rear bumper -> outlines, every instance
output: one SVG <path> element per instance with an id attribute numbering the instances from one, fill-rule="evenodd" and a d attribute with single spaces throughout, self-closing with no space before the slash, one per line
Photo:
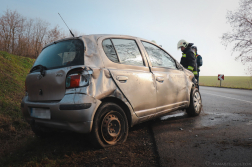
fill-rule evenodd
<path id="1" fill-rule="evenodd" d="M 28 96 L 24 97 L 21 104 L 22 111 L 25 118 L 28 123 L 33 123 L 37 124 L 41 126 L 59 129 L 72 131 L 80 133 L 87 133 L 91 132 L 93 121 L 94 115 L 97 109 L 101 102 L 94 98 L 84 94 L 66 94 L 61 101 L 57 102 L 34 102 L 28 101 Z M 32 108 L 46 108 L 50 109 L 51 119 L 43 119 L 35 118 L 31 117 L 30 113 Z"/>
<path id="2" fill-rule="evenodd" d="M 59 121 L 45 120 L 34 118 L 33 118 L 29 117 L 31 118 L 26 118 L 26 121 L 30 124 L 32 123 L 40 126 L 45 127 L 56 129 L 59 129 L 72 131 L 80 133 L 89 133 L 91 131 L 92 127 L 92 121 L 88 122 L 81 122 L 75 123 Z"/>

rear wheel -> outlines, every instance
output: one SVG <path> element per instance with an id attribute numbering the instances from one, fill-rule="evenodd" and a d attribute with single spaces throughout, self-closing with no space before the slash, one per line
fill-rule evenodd
<path id="1" fill-rule="evenodd" d="M 103 103 L 99 108 L 94 118 L 92 131 L 91 134 L 91 141 L 95 147 L 100 148 L 102 148 L 125 142 L 127 138 L 128 134 L 128 123 L 126 115 L 122 109 L 121 107 L 114 103 Z"/>
<path id="2" fill-rule="evenodd" d="M 187 107 L 186 111 L 189 116 L 198 116 L 200 114 L 202 107 L 202 101 L 200 93 L 198 89 L 194 88 L 195 89 L 192 89 L 190 96 L 190 104 L 188 108 Z"/>

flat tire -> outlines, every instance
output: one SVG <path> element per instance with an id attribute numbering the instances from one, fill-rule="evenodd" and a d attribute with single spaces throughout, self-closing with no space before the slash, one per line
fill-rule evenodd
<path id="1" fill-rule="evenodd" d="M 114 103 L 108 102 L 106 102 L 101 105 L 97 111 L 94 118 L 93 122 L 93 126 L 90 136 L 91 134 L 91 141 L 93 145 L 97 148 L 103 148 L 111 146 L 118 144 L 120 144 L 126 141 L 128 134 L 128 123 L 126 115 L 122 108 L 118 105 Z"/>

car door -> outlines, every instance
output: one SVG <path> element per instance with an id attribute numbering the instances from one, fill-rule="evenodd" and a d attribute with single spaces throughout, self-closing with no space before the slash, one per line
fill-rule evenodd
<path id="1" fill-rule="evenodd" d="M 169 54 L 159 47 L 145 41 L 141 41 L 147 53 L 151 68 L 151 72 L 154 74 L 157 87 L 157 113 L 162 112 L 168 112 L 175 109 L 180 107 L 188 103 L 188 96 L 187 81 L 186 76 L 183 70 L 177 68 L 176 62 Z"/>
<path id="2" fill-rule="evenodd" d="M 138 117 L 144 117 L 148 115 L 155 115 L 156 111 L 156 88 L 154 82 L 154 76 L 151 72 L 141 52 L 135 39 L 119 38 L 110 38 L 102 40 L 102 46 L 106 56 L 110 59 L 111 63 L 107 67 L 111 74 L 114 80 L 118 87 L 129 101 L 135 112 Z"/>

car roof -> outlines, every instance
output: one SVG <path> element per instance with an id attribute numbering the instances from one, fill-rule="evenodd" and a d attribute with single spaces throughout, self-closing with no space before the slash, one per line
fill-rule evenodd
<path id="1" fill-rule="evenodd" d="M 86 37 L 88 38 L 92 38 L 96 40 L 96 41 L 101 37 L 116 37 L 131 38 L 137 38 L 141 40 L 143 40 L 150 41 L 148 40 L 134 36 L 127 35 L 111 34 L 92 34 L 84 35 L 86 34 L 74 37 L 69 37 L 57 40 L 46 45 L 43 49 L 52 44 L 55 43 L 66 40 L 73 39 L 77 39 Z"/>
<path id="2" fill-rule="evenodd" d="M 138 37 L 127 35 L 113 34 L 91 34 L 87 35 L 80 35 L 83 36 L 89 36 L 95 38 L 96 40 L 101 37 L 109 37 L 114 36 L 128 38 L 126 37 L 131 38 L 138 38 Z"/>

